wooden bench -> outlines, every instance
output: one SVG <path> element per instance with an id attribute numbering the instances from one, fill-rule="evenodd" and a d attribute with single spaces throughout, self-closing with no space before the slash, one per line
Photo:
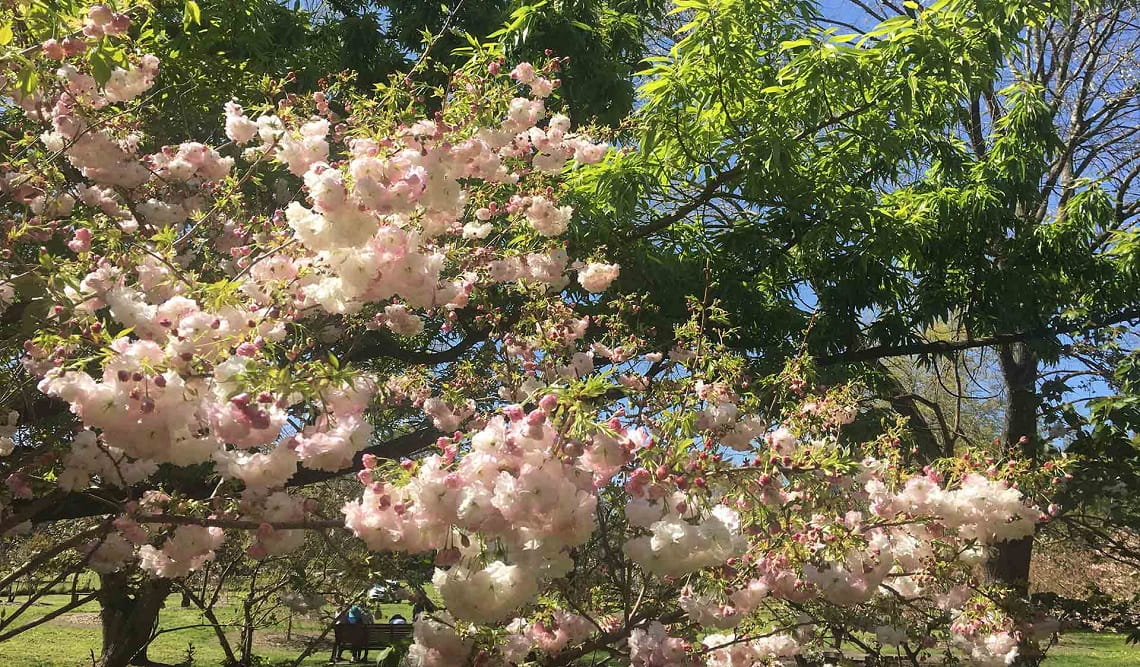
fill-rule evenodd
<path id="1" fill-rule="evenodd" d="M 411 623 L 383 624 L 338 624 L 334 626 L 334 645 L 330 663 L 336 663 L 345 649 L 351 649 L 355 661 L 367 661 L 369 650 L 390 646 L 402 640 L 411 638 L 413 633 L 413 627 Z"/>

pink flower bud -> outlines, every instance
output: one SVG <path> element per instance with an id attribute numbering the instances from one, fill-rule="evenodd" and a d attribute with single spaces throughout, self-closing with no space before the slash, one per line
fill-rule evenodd
<path id="1" fill-rule="evenodd" d="M 68 246 L 73 252 L 78 253 L 89 251 L 91 244 L 92 234 L 89 228 L 81 227 L 75 231 L 72 239 L 68 242 Z"/>
<path id="2" fill-rule="evenodd" d="M 129 16 L 120 12 L 119 14 L 116 14 L 109 25 L 104 26 L 104 30 L 109 34 L 121 35 L 126 33 L 129 29 L 131 25 L 131 20 Z"/>
<path id="3" fill-rule="evenodd" d="M 83 52 L 87 49 L 87 44 L 84 40 L 76 39 L 68 37 L 63 40 L 61 44 L 67 56 L 73 56 Z"/>
<path id="4" fill-rule="evenodd" d="M 546 394 L 539 402 L 539 407 L 543 410 L 548 413 L 552 412 L 556 407 L 559 399 L 553 394 Z"/>
<path id="5" fill-rule="evenodd" d="M 114 16 L 113 12 L 106 5 L 100 4 L 91 7 L 88 11 L 88 18 L 95 24 L 100 26 L 108 23 L 113 20 Z"/>
<path id="6" fill-rule="evenodd" d="M 55 39 L 49 39 L 42 43 L 42 50 L 45 57 L 56 60 L 61 60 L 65 58 L 66 54 L 62 45 Z"/>
<path id="7" fill-rule="evenodd" d="M 14 497 L 24 499 L 32 497 L 32 490 L 25 476 L 21 473 L 15 473 L 6 478 L 6 483 Z"/>

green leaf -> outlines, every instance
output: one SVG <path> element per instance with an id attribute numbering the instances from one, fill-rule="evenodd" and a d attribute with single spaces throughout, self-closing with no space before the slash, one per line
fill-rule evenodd
<path id="1" fill-rule="evenodd" d="M 813 45 L 813 40 L 806 38 L 802 38 L 800 39 L 780 42 L 780 48 L 784 50 L 789 50 L 801 47 Z"/>
<path id="2" fill-rule="evenodd" d="M 472 48 L 475 53 L 482 53 L 482 46 L 478 40 L 474 35 L 464 30 L 461 34 L 465 38 Z"/>
<path id="3" fill-rule="evenodd" d="M 183 25 L 184 29 L 188 29 L 192 25 L 201 25 L 201 11 L 199 6 L 195 0 L 185 0 L 184 6 Z"/>
<path id="4" fill-rule="evenodd" d="M 18 78 L 18 89 L 26 95 L 30 95 L 38 87 L 38 73 L 32 68 L 22 70 Z"/>
<path id="5" fill-rule="evenodd" d="M 88 61 L 91 67 L 92 74 L 98 84 L 103 85 L 109 80 L 113 69 L 111 63 L 101 49 L 94 49 L 89 52 Z"/>
<path id="6" fill-rule="evenodd" d="M 0 26 L 0 46 L 5 46 L 12 42 L 13 36 L 12 22 L 7 22 Z"/>

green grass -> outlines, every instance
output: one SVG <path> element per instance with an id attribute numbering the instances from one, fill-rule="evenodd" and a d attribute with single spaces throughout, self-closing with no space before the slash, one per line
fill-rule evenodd
<path id="1" fill-rule="evenodd" d="M 100 638 L 96 603 L 89 603 L 75 611 L 0 644 L 0 666 L 19 665 L 23 667 L 77 667 L 91 664 L 91 654 L 99 652 Z M 153 659 L 169 663 L 184 663 L 192 647 L 193 665 L 211 667 L 221 664 L 224 656 L 211 627 L 183 627 L 203 624 L 204 620 L 196 609 L 178 607 L 178 595 L 172 595 L 160 616 L 160 628 L 183 628 L 176 631 L 161 634 L 150 647 L 149 656 Z M 1140 647 L 1127 645 L 1123 634 L 1072 632 L 1062 635 L 1059 644 L 1050 649 L 1045 667 L 1140 667 Z M 323 628 L 318 619 L 294 615 L 292 640 L 285 641 L 285 620 L 255 634 L 255 653 L 272 661 L 291 661 L 303 651 L 308 641 L 319 634 Z M 68 602 L 67 595 L 51 595 L 27 613 L 29 621 Z M 331 644 L 325 642 L 303 663 L 304 667 L 314 667 L 327 664 Z M 227 622 L 236 619 L 238 600 L 224 600 L 217 610 L 220 621 Z M 410 618 L 410 606 L 402 604 L 386 604 L 380 606 L 385 619 L 396 612 Z M 237 644 L 237 628 L 226 631 L 233 645 Z M 15 606 L 0 604 L 0 609 L 11 611 Z"/>
<path id="2" fill-rule="evenodd" d="M 1140 667 L 1140 646 L 1125 644 L 1125 635 L 1108 633 L 1071 632 L 1061 636 L 1059 644 L 1050 649 L 1044 664 L 1048 667 L 1084 667 L 1089 666 L 1108 667 Z"/>
<path id="3" fill-rule="evenodd" d="M 101 640 L 97 604 L 92 602 L 0 644 L 0 665 L 18 665 L 30 667 L 66 667 L 91 666 L 91 651 L 98 655 Z M 195 608 L 180 608 L 178 595 L 171 595 L 159 617 L 159 629 L 182 628 L 175 631 L 160 634 L 149 647 L 148 654 L 151 659 L 169 663 L 185 663 L 188 656 L 192 654 L 194 666 L 216 666 L 222 663 L 224 655 L 215 634 Z M 291 661 L 301 654 L 309 641 L 319 635 L 324 628 L 319 619 L 294 615 L 291 639 L 286 641 L 286 612 L 282 610 L 281 621 L 255 634 L 255 653 L 272 661 Z M 49 595 L 22 616 L 20 622 L 31 620 L 65 604 L 70 598 L 65 595 Z M 226 624 L 238 618 L 238 600 L 225 600 L 216 609 L 219 620 Z M 327 664 L 331 645 L 329 640 L 303 662 L 304 667 Z M 396 613 L 411 618 L 411 606 L 404 604 L 379 605 L 385 619 Z M 228 628 L 226 634 L 236 651 L 239 629 Z M 24 599 L 18 597 L 16 606 L 0 603 L 0 610 L 13 611 Z"/>

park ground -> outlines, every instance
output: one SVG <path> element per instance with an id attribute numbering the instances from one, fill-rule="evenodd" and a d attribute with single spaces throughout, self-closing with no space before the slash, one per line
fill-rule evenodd
<path id="1" fill-rule="evenodd" d="M 98 653 L 101 639 L 97 603 L 92 602 L 0 644 L 0 667 L 76 667 L 92 665 L 92 655 Z M 179 596 L 172 594 L 159 617 L 159 634 L 149 648 L 148 655 L 152 660 L 165 663 L 213 667 L 223 664 L 224 655 L 214 632 L 196 608 L 183 608 L 178 605 Z M 257 632 L 254 639 L 255 653 L 273 664 L 290 664 L 325 629 L 316 617 L 294 615 L 290 626 L 287 612 L 282 611 L 280 621 Z M 302 667 L 328 664 L 331 648 L 331 635 L 302 663 Z M 214 610 L 223 623 L 239 617 L 239 600 L 224 598 Z M 34 614 L 40 616 L 69 601 L 68 595 L 50 595 L 37 602 Z M 412 608 L 406 604 L 379 604 L 385 620 L 396 612 L 410 618 Z M 235 649 L 238 645 L 239 629 L 235 626 L 226 633 Z M 13 605 L 0 600 L 0 609 L 14 609 L 25 600 L 19 596 Z"/>
<path id="2" fill-rule="evenodd" d="M 92 603 L 0 644 L 0 666 L 41 667 L 77 667 L 91 664 L 93 653 L 99 651 L 100 635 L 97 604 Z M 167 606 L 160 615 L 160 631 L 181 628 L 171 632 L 161 632 L 150 647 L 149 657 L 160 662 L 208 666 L 221 665 L 223 655 L 212 629 L 206 625 L 196 609 L 178 607 L 177 596 L 171 596 L 172 604 Z M 1108 633 L 1069 632 L 1061 636 L 1059 644 L 1052 648 L 1045 663 L 1049 667 L 1140 667 L 1140 646 L 1126 644 L 1124 635 Z M 273 664 L 283 664 L 296 658 L 323 629 L 317 619 L 294 614 L 290 631 L 287 617 L 255 634 L 255 652 Z M 302 663 L 303 667 L 328 664 L 331 643 L 321 642 L 318 649 Z M 52 595 L 41 601 L 35 612 L 39 615 L 68 602 L 67 595 Z M 223 600 L 218 609 L 218 616 L 223 621 L 237 617 L 236 600 Z M 402 604 L 386 604 L 380 606 L 385 618 L 397 612 L 410 617 L 410 607 Z M 228 635 L 236 646 L 238 633 L 234 627 Z M 0 602 L 0 609 L 14 607 Z"/>

